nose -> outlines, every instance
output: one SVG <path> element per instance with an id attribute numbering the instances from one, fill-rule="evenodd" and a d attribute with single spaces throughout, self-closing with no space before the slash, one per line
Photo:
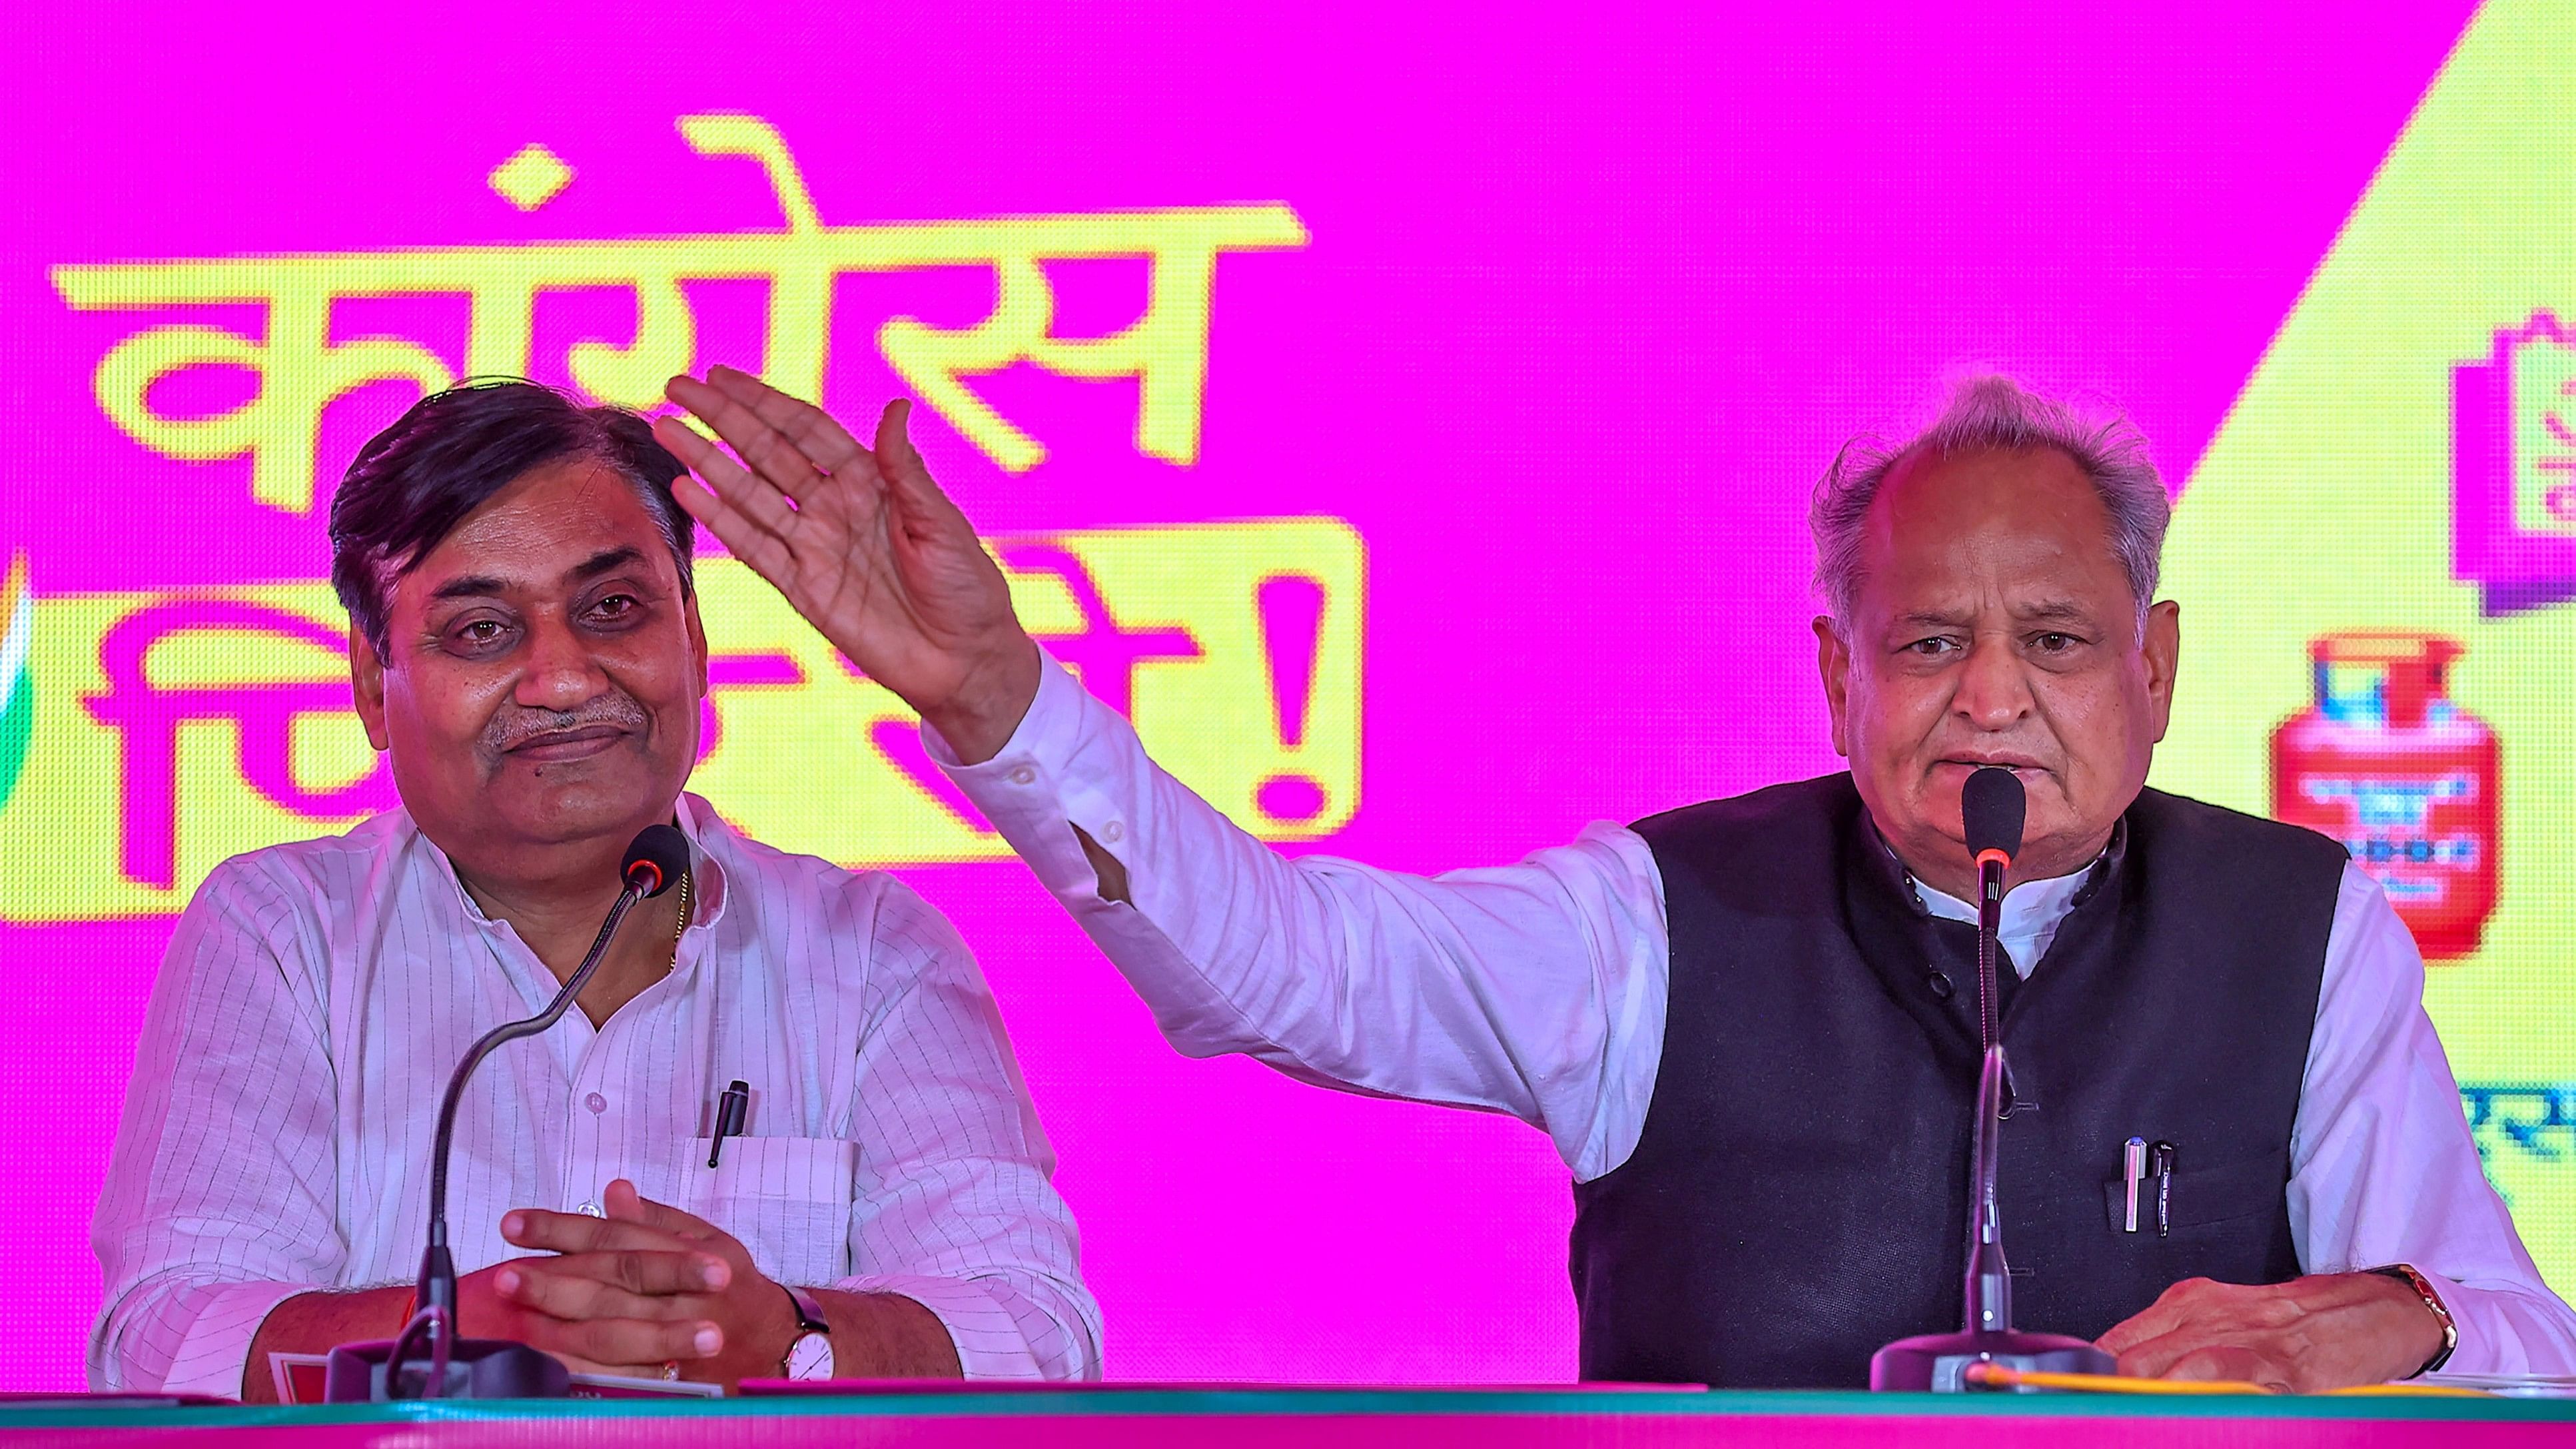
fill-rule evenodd
<path id="1" fill-rule="evenodd" d="M 2024 718 L 2033 710 L 2033 700 L 2021 661 L 2009 638 L 1981 633 L 1972 639 L 1968 657 L 1962 666 L 1952 704 L 1953 709 L 1979 730 L 1994 731 L 2005 730 Z"/>
<path id="2" fill-rule="evenodd" d="M 567 712 L 599 696 L 607 687 L 607 677 L 581 636 L 558 621 L 540 620 L 531 623 L 525 666 L 513 692 L 513 702 L 527 708 Z"/>

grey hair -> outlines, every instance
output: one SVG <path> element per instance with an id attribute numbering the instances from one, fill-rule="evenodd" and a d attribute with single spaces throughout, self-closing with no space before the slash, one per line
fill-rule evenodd
<path id="1" fill-rule="evenodd" d="M 2161 550 L 2170 515 L 2170 498 L 2141 433 L 2123 417 L 2089 417 L 2065 401 L 2034 393 L 2007 376 L 1983 374 L 1958 384 L 1940 416 L 1921 434 L 1898 446 L 1869 435 L 1847 441 L 1816 486 L 1809 513 L 1816 554 L 1814 587 L 1825 602 L 1838 633 L 1848 633 L 1852 608 L 1862 585 L 1861 546 L 1867 512 L 1881 486 L 1897 464 L 1919 451 L 1947 454 L 1985 450 L 2055 449 L 2071 457 L 2093 482 L 2109 515 L 2113 550 L 2135 598 L 2140 638 L 2158 584 Z"/>

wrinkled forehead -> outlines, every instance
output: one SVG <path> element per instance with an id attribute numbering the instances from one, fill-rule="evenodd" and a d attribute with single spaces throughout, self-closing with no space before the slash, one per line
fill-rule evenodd
<path id="1" fill-rule="evenodd" d="M 2130 587 L 2115 548 L 2111 515 L 2098 490 L 2072 457 L 2055 448 L 1912 454 L 1893 467 L 1870 505 L 1862 535 L 1860 607 L 1865 614 L 1951 606 L 1967 595 L 2005 595 L 2007 603 L 2042 601 L 2061 609 L 2069 605 L 2109 614 L 2131 608 Z"/>
<path id="2" fill-rule="evenodd" d="M 678 583 L 678 564 L 666 526 L 644 497 L 644 485 L 597 459 L 573 458 L 529 470 L 465 515 L 445 536 L 407 561 L 380 560 L 377 567 L 385 595 L 397 611 L 456 594 L 460 583 L 478 584 L 477 592 L 542 594 L 572 590 L 604 573 L 625 567 Z"/>

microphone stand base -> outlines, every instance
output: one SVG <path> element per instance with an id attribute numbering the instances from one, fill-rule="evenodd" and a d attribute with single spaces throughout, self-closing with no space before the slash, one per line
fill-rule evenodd
<path id="1" fill-rule="evenodd" d="M 2006 1330 L 1925 1335 L 1902 1339 L 1879 1350 L 1871 1360 L 1870 1388 L 1874 1391 L 1993 1392 L 1965 1380 L 1964 1372 L 1970 1364 L 1989 1362 L 2020 1371 L 2115 1374 L 2117 1360 L 2088 1341 L 2060 1335 Z"/>
<path id="2" fill-rule="evenodd" d="M 570 1376 L 565 1366 L 554 1357 L 514 1341 L 464 1339 L 452 1344 L 443 1392 L 432 1392 L 427 1382 L 432 1362 L 425 1348 L 416 1348 L 397 1369 L 390 1361 L 397 1342 L 390 1340 L 346 1344 L 333 1349 L 327 1360 L 325 1402 L 356 1403 L 433 1398 L 458 1399 L 558 1398 L 567 1396 Z"/>

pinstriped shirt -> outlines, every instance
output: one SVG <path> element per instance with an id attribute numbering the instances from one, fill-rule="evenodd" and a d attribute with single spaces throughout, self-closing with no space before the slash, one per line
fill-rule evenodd
<path id="1" fill-rule="evenodd" d="M 966 945 L 939 913 L 893 877 L 775 851 L 740 836 L 693 794 L 677 810 L 692 845 L 696 900 L 672 970 L 596 1028 L 577 1010 L 542 1037 L 506 1044 L 482 1065 L 462 1100 L 452 1161 L 448 1221 L 461 1273 L 521 1254 L 500 1238 L 499 1217 L 514 1206 L 597 1212 L 606 1183 L 620 1177 L 733 1233 L 773 1280 L 915 1298 L 944 1322 L 969 1377 L 1097 1377 L 1099 1309 L 1079 1278 L 1076 1231 L 991 995 Z M 411 1282 L 426 1234 L 428 1161 L 443 1082 L 474 1037 L 542 1008 L 560 985 L 508 924 L 482 915 L 439 850 L 397 809 L 336 837 L 278 846 L 230 859 L 207 878 L 178 922 L 154 991 L 93 1233 L 106 1289 L 88 1360 L 93 1388 L 237 1393 L 256 1328 L 276 1305 L 300 1293 Z M 719 1168 L 706 1167 L 717 1096 L 735 1078 L 751 1086 L 745 1136 L 727 1140 Z"/>

